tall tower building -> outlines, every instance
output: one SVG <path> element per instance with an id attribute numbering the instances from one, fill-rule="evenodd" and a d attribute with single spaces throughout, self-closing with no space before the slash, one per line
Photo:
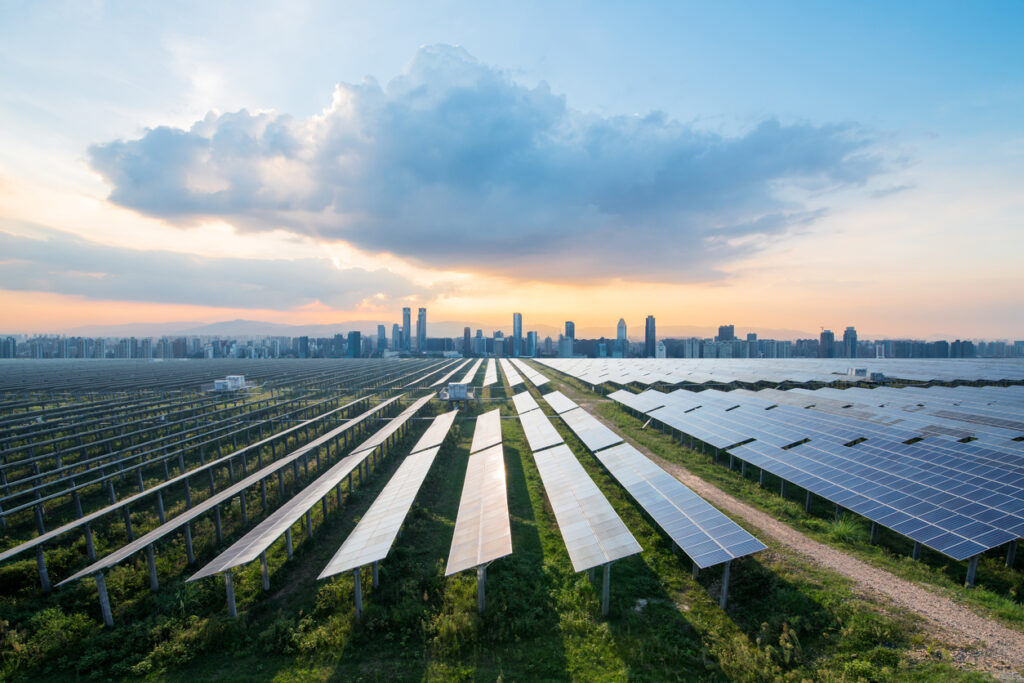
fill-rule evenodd
<path id="1" fill-rule="evenodd" d="M 517 312 L 513 314 L 512 356 L 513 357 L 518 357 L 521 355 L 522 347 L 522 314 Z"/>
<path id="2" fill-rule="evenodd" d="M 421 306 L 418 311 L 417 326 L 417 349 L 418 353 L 422 353 L 426 351 L 427 328 L 427 309 Z"/>
<path id="3" fill-rule="evenodd" d="M 655 317 L 652 315 L 647 315 L 645 323 L 645 356 L 651 358 L 655 357 L 656 353 L 656 336 Z"/>
<path id="4" fill-rule="evenodd" d="M 617 349 L 623 358 L 627 357 L 628 353 L 627 328 L 625 320 L 621 317 L 617 324 L 616 343 Z"/>
<path id="5" fill-rule="evenodd" d="M 844 332 L 843 339 L 843 357 L 848 358 L 857 358 L 857 334 L 855 328 L 852 326 L 848 326 Z"/>
<path id="6" fill-rule="evenodd" d="M 473 351 L 471 344 L 471 330 L 469 326 L 464 327 L 463 344 L 463 355 L 467 357 L 471 355 Z"/>
<path id="7" fill-rule="evenodd" d="M 575 339 L 575 325 L 573 321 L 565 321 L 565 337 Z"/>
<path id="8" fill-rule="evenodd" d="M 401 327 L 397 323 L 392 326 L 391 350 L 396 352 L 401 350 L 402 342 L 402 338 Z"/>
<path id="9" fill-rule="evenodd" d="M 830 330 L 823 330 L 820 335 L 819 346 L 819 358 L 835 358 L 835 334 Z"/>
<path id="10" fill-rule="evenodd" d="M 387 347 L 386 329 L 384 324 L 378 324 L 377 329 L 377 350 L 383 352 Z"/>
<path id="11" fill-rule="evenodd" d="M 723 325 L 718 327 L 718 336 L 717 341 L 731 341 L 735 340 L 734 325 Z"/>
<path id="12" fill-rule="evenodd" d="M 402 340 L 401 349 L 407 352 L 411 350 L 411 309 L 408 307 L 403 307 L 403 317 Z"/>

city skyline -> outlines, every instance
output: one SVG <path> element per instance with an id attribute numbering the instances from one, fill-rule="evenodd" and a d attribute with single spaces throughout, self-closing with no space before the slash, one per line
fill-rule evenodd
<path id="1" fill-rule="evenodd" d="M 413 4 L 343 10 L 314 3 L 290 13 L 271 5 L 246 5 L 242 26 L 232 6 L 140 9 L 41 3 L 0 9 L 0 107 L 5 123 L 0 142 L 0 332 L 56 332 L 86 325 L 246 319 L 298 325 L 391 319 L 393 309 L 429 307 L 433 320 L 507 326 L 507 312 L 522 311 L 532 323 L 556 326 L 570 317 L 584 329 L 603 328 L 612 310 L 635 330 L 649 313 L 662 324 L 714 327 L 727 317 L 745 329 L 842 330 L 850 321 L 867 334 L 892 337 L 1013 339 L 1024 335 L 1024 275 L 1021 271 L 1024 162 L 1024 54 L 1014 32 L 1024 10 L 1016 5 L 814 6 L 597 5 L 584 16 L 563 7 L 459 8 L 460 23 Z"/>

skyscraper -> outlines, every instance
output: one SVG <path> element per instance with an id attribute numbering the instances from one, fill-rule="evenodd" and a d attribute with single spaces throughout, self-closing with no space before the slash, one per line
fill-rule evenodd
<path id="1" fill-rule="evenodd" d="M 830 330 L 823 330 L 820 335 L 819 348 L 819 358 L 835 358 L 835 338 L 834 333 Z"/>
<path id="2" fill-rule="evenodd" d="M 418 353 L 422 353 L 426 350 L 427 328 L 427 309 L 421 306 L 418 311 L 417 326 L 417 349 Z"/>
<path id="3" fill-rule="evenodd" d="M 624 319 L 620 318 L 617 325 L 616 346 L 616 350 L 620 352 L 621 356 L 625 358 L 628 354 L 627 327 Z"/>
<path id="4" fill-rule="evenodd" d="M 384 324 L 378 324 L 377 329 L 377 351 L 383 352 L 387 347 L 386 329 Z"/>
<path id="5" fill-rule="evenodd" d="M 469 326 L 464 327 L 463 351 L 463 355 L 467 357 L 473 354 L 473 350 L 471 344 L 471 330 Z"/>
<path id="6" fill-rule="evenodd" d="M 565 337 L 575 339 L 575 325 L 573 321 L 565 321 Z"/>
<path id="7" fill-rule="evenodd" d="M 843 357 L 848 358 L 857 358 L 857 334 L 855 328 L 852 326 L 848 326 L 844 332 L 843 339 Z"/>
<path id="8" fill-rule="evenodd" d="M 656 334 L 655 319 L 653 315 L 647 315 L 645 323 L 645 356 L 651 358 L 655 357 L 656 351 Z"/>
<path id="9" fill-rule="evenodd" d="M 735 340 L 734 325 L 723 325 L 718 327 L 718 336 L 717 341 L 731 341 Z"/>
<path id="10" fill-rule="evenodd" d="M 393 351 L 401 351 L 402 339 L 401 327 L 397 323 L 392 326 L 391 349 Z"/>
<path id="11" fill-rule="evenodd" d="M 352 331 L 348 333 L 348 346 L 347 355 L 351 358 L 358 358 L 362 356 L 361 339 L 361 333 L 358 331 Z"/>
<path id="12" fill-rule="evenodd" d="M 538 333 L 535 331 L 531 331 L 527 333 L 526 344 L 526 355 L 534 358 L 537 354 L 538 340 Z"/>
<path id="13" fill-rule="evenodd" d="M 411 309 L 408 307 L 403 307 L 403 314 L 402 343 L 401 349 L 405 351 L 411 351 Z"/>
<path id="14" fill-rule="evenodd" d="M 513 314 L 512 354 L 512 357 L 518 357 L 521 355 L 522 347 L 522 314 L 517 312 Z"/>

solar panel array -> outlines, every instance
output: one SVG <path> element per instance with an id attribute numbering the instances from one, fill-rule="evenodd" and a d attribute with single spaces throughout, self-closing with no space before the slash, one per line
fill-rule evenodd
<path id="1" fill-rule="evenodd" d="M 505 375 L 510 387 L 515 387 L 523 383 L 524 380 L 508 360 L 502 357 L 499 361 L 502 371 Z"/>
<path id="2" fill-rule="evenodd" d="M 559 392 L 553 392 L 542 397 L 552 406 L 561 408 L 560 416 L 602 464 L 654 521 L 701 569 L 762 550 L 766 547 L 745 530 L 629 444 L 589 413 Z"/>
<path id="3" fill-rule="evenodd" d="M 498 379 L 497 374 L 497 367 L 494 359 L 488 359 L 483 384 L 480 386 L 485 387 L 497 383 Z"/>
<path id="4" fill-rule="evenodd" d="M 1024 380 L 1024 359 L 1015 358 L 997 359 L 691 359 L 568 359 L 536 359 L 541 363 L 594 386 L 608 382 L 620 385 L 684 384 L 775 383 L 833 383 L 847 378 L 848 370 L 853 365 L 893 378 L 922 382 L 966 380 Z"/>
<path id="5" fill-rule="evenodd" d="M 454 366 L 455 367 L 431 384 L 432 387 L 441 385 L 449 381 L 454 375 L 467 366 L 471 361 L 466 359 L 465 361 Z"/>
<path id="6" fill-rule="evenodd" d="M 354 529 L 318 577 L 321 579 L 382 560 L 387 556 L 443 442 L 454 420 L 457 411 L 452 411 L 435 418 L 431 425 L 399 467 Z"/>
<path id="7" fill-rule="evenodd" d="M 503 451 L 500 444 L 470 456 L 449 556 L 445 571 L 446 576 L 493 561 L 512 553 L 511 531 L 507 500 L 506 481 Z"/>
<path id="8" fill-rule="evenodd" d="M 539 388 L 548 382 L 549 379 L 524 361 L 516 358 L 510 360 L 520 372 L 532 383 Z"/>
<path id="9" fill-rule="evenodd" d="M 282 505 L 254 528 L 189 579 L 194 581 L 253 561 L 283 534 L 321 499 L 328 495 L 351 473 L 365 461 L 376 448 L 383 443 L 432 398 L 429 394 L 415 402 L 373 435 Z"/>
<path id="10" fill-rule="evenodd" d="M 615 392 L 609 397 L 692 438 L 715 447 L 952 558 L 962 560 L 1024 536 L 1024 443 L 1024 387 L 961 387 L 792 390 L 733 391 Z"/>
<path id="11" fill-rule="evenodd" d="M 470 384 L 477 373 L 484 359 L 477 359 L 463 377 L 459 381 L 459 383 L 466 384 Z"/>
<path id="12" fill-rule="evenodd" d="M 388 399 L 353 419 L 300 447 L 288 455 L 270 464 L 201 502 L 151 531 L 83 569 L 73 574 L 58 585 L 64 585 L 112 567 L 150 545 L 188 524 L 209 511 L 239 495 L 262 480 L 292 464 L 321 446 L 325 445 L 369 418 L 374 413 L 400 398 L 400 395 Z"/>
<path id="13" fill-rule="evenodd" d="M 500 410 L 496 409 L 479 415 L 476 420 L 476 425 L 471 446 L 471 453 L 475 453 L 482 450 L 502 443 Z"/>

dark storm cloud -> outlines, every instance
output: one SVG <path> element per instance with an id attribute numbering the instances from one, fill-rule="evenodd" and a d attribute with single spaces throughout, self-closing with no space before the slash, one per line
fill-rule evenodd
<path id="1" fill-rule="evenodd" d="M 216 215 L 247 231 L 282 228 L 324 239 L 341 239 L 369 252 L 390 252 L 432 267 L 484 270 L 544 280 L 617 277 L 674 280 L 714 279 L 718 267 L 750 254 L 816 216 L 799 200 L 780 198 L 859 185 L 884 169 L 872 141 L 855 125 L 784 124 L 767 119 L 741 135 L 728 136 L 702 131 L 657 113 L 633 117 L 603 117 L 572 110 L 544 84 L 531 88 L 515 83 L 503 72 L 481 64 L 459 47 L 422 47 L 405 72 L 382 88 L 373 80 L 337 86 L 332 105 L 321 115 L 302 120 L 274 114 L 211 114 L 188 130 L 155 127 L 136 140 L 108 142 L 89 149 L 90 164 L 112 185 L 112 202 L 179 223 Z"/>

